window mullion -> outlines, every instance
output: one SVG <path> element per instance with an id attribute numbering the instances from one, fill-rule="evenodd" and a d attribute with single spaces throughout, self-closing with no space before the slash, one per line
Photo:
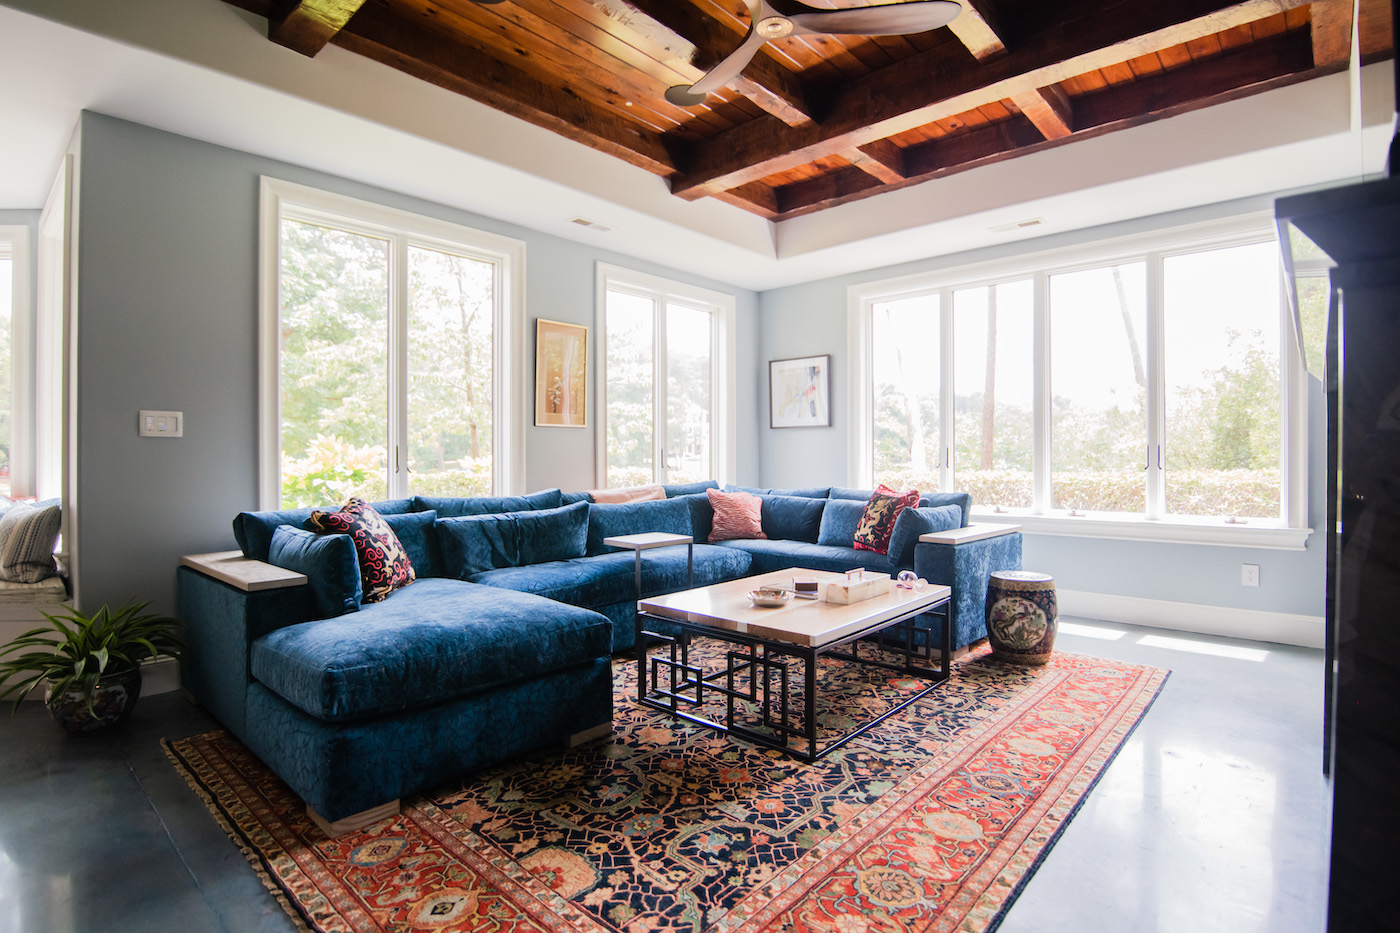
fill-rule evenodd
<path id="1" fill-rule="evenodd" d="M 1145 465 L 1146 469 L 1146 519 L 1159 520 L 1166 516 L 1165 456 L 1165 423 L 1166 415 L 1165 384 L 1164 259 L 1162 253 L 1151 253 L 1146 257 L 1147 345 L 1146 403 L 1147 412 Z"/>
<path id="2" fill-rule="evenodd" d="M 954 491 L 956 465 L 954 461 L 956 402 L 954 379 L 954 341 L 953 288 L 944 288 L 939 291 L 940 337 L 940 425 L 940 459 L 938 475 L 940 491 Z"/>
<path id="3" fill-rule="evenodd" d="M 1052 504 L 1051 449 L 1051 359 L 1050 332 L 1049 272 L 1039 271 L 1033 276 L 1033 457 L 1033 492 L 1031 513 L 1036 514 L 1048 514 Z"/>
<path id="4" fill-rule="evenodd" d="M 387 437 L 388 445 L 388 497 L 400 498 L 409 495 L 407 434 L 408 418 L 407 386 L 409 309 L 408 288 L 408 244 L 406 236 L 394 235 L 390 240 L 388 365 L 387 369 L 388 413 Z"/>
<path id="5" fill-rule="evenodd" d="M 662 294 L 656 293 L 652 295 L 655 311 L 653 362 L 653 425 L 654 465 L 653 482 L 664 483 L 669 481 L 668 468 L 668 423 L 667 414 L 669 362 L 667 358 L 667 336 L 668 298 Z"/>

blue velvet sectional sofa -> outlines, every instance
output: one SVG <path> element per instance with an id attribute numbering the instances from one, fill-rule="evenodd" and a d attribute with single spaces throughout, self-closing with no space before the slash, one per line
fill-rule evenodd
<path id="1" fill-rule="evenodd" d="M 346 535 L 316 535 L 304 530 L 312 509 L 240 513 L 233 524 L 243 563 L 260 562 L 304 575 L 306 583 L 242 589 L 192 565 L 179 568 L 179 610 L 190 631 L 182 668 L 185 687 L 296 791 L 327 832 L 346 831 L 397 808 L 397 799 L 532 749 L 588 740 L 611 730 L 611 657 L 632 648 L 636 597 L 633 553 L 603 546 L 606 537 L 654 530 L 694 536 L 694 586 L 785 568 L 915 570 L 922 578 L 954 588 L 949 614 L 955 648 L 985 637 L 983 609 L 989 572 L 1020 567 L 1021 539 L 1015 528 L 969 526 L 970 497 L 962 494 L 930 495 L 899 517 L 887 556 L 849 546 L 870 491 L 827 488 L 781 490 L 733 487 L 761 495 L 764 538 L 707 543 L 713 518 L 706 483 L 665 487 L 666 499 L 624 504 L 594 504 L 586 494 L 553 490 L 506 498 L 413 498 L 373 504 L 404 545 L 417 579 L 380 602 L 362 602 L 355 551 Z M 642 596 L 647 597 L 686 587 L 687 548 L 647 550 L 643 559 Z"/>

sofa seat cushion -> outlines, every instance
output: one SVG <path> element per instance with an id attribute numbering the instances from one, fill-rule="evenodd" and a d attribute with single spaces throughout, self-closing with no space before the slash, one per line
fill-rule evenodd
<path id="1" fill-rule="evenodd" d="M 739 540 L 723 541 L 722 547 L 745 551 L 752 556 L 753 562 L 750 572 L 755 574 L 790 568 L 797 568 L 843 572 L 857 567 L 887 573 L 891 570 L 887 555 L 866 550 L 802 542 L 773 540 Z"/>
<path id="2" fill-rule="evenodd" d="M 628 551 L 611 552 L 588 557 L 487 571 L 473 576 L 471 582 L 523 591 L 591 609 L 633 599 L 636 595 L 634 552 Z M 686 587 L 687 550 L 684 545 L 646 550 L 642 557 L 642 588 L 644 597 L 677 591 Z M 746 553 L 713 545 L 696 544 L 694 548 L 694 586 L 702 586 L 748 575 L 751 561 Z"/>
<path id="3" fill-rule="evenodd" d="M 288 702 L 320 720 L 346 721 L 419 707 L 576 665 L 611 652 L 611 622 L 597 613 L 515 591 L 431 577 L 395 592 L 387 599 L 340 617 L 282 627 L 254 641 L 251 652 L 252 676 Z"/>

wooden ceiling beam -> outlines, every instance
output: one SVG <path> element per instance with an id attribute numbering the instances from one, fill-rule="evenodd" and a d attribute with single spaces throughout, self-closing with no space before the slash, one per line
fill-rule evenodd
<path id="1" fill-rule="evenodd" d="M 1311 23 L 1313 58 L 1315 67 L 1323 68 L 1340 65 L 1349 65 L 1351 53 L 1353 18 L 1357 9 L 1354 0 L 1313 0 L 1311 7 Z"/>
<path id="2" fill-rule="evenodd" d="M 1277 37 L 1165 73 L 1153 75 L 1077 98 L 1076 117 L 1079 127 L 1076 138 L 1086 139 L 1219 103 L 1303 79 L 1311 62 L 1312 42 L 1307 32 Z M 912 146 L 902 150 L 906 177 L 902 182 L 884 187 L 882 191 L 923 182 L 1063 144 L 1043 137 L 1027 119 L 1018 119 Z M 838 194 L 829 189 L 823 199 L 821 188 L 803 181 L 787 187 L 794 189 L 778 196 L 785 209 L 781 220 L 812 213 L 876 192 Z"/>
<path id="3" fill-rule="evenodd" d="M 1014 95 L 1011 99 L 1036 128 L 1048 139 L 1059 139 L 1074 133 L 1074 112 L 1072 102 L 1060 87 L 1053 85 Z"/>
<path id="4" fill-rule="evenodd" d="M 369 4 L 333 39 L 336 45 L 457 93 L 461 93 L 505 113 L 662 176 L 675 172 L 675 163 L 659 135 L 587 102 L 568 90 L 545 85 L 492 57 L 464 47 L 377 4 Z"/>
<path id="5" fill-rule="evenodd" d="M 673 0 L 587 0 L 590 6 L 646 44 L 646 51 L 656 53 L 664 64 L 696 81 L 738 46 L 742 38 L 688 2 Z M 804 86 L 798 77 L 761 50 L 728 87 L 752 101 L 756 106 L 790 126 L 806 126 L 813 122 L 812 110 Z"/>
<path id="6" fill-rule="evenodd" d="M 1305 4 L 1307 0 L 1251 0 L 1223 5 L 1217 0 L 1167 0 L 1146 4 L 1123 0 L 1111 16 L 1108 11 L 1081 10 L 1083 16 L 1066 18 L 1067 25 L 1046 34 L 1034 45 L 980 62 L 957 62 L 935 47 L 853 82 L 834 102 L 830 113 L 818 127 L 787 127 L 770 120 L 752 120 L 694 147 L 681 174 L 672 178 L 672 192 L 687 199 L 697 199 L 803 165 L 820 158 L 1066 80 L 1077 75 L 1123 62 Z"/>
<path id="7" fill-rule="evenodd" d="M 991 13 L 991 9 L 986 0 L 960 0 L 964 11 L 947 26 L 977 60 L 981 61 L 1000 53 L 1005 52 L 1006 48 Z"/>
<path id="8" fill-rule="evenodd" d="M 893 184 L 902 181 L 906 176 L 903 151 L 900 147 L 887 140 L 881 140 L 841 153 L 852 165 L 884 183 Z"/>
<path id="9" fill-rule="evenodd" d="M 349 20 L 364 4 L 367 0 L 287 0 L 273 6 L 268 15 L 268 38 L 275 42 L 309 57 L 314 57 L 341 31 Z"/>

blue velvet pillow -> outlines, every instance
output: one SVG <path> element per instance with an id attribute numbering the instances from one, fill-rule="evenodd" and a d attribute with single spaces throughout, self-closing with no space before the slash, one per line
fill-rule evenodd
<path id="1" fill-rule="evenodd" d="M 713 506 L 706 492 L 677 496 L 675 501 L 685 502 L 690 512 L 691 532 L 681 532 L 691 534 L 696 542 L 706 542 L 712 530 L 714 513 Z"/>
<path id="2" fill-rule="evenodd" d="M 439 519 L 435 522 L 446 572 L 465 580 L 476 574 L 489 570 L 583 557 L 588 534 L 590 505 L 581 502 L 558 508 L 499 514 L 459 516 Z"/>
<path id="3" fill-rule="evenodd" d="M 855 532 L 866 508 L 867 500 L 837 498 L 828 500 L 825 504 L 818 535 L 817 544 L 827 546 L 853 547 Z"/>
<path id="4" fill-rule="evenodd" d="M 694 534 L 688 497 L 682 497 L 626 503 L 592 504 L 589 508 L 586 553 L 591 556 L 609 551 L 601 542 L 607 537 L 648 532 L 662 532 L 694 536 L 698 542 L 705 540 Z"/>
<path id="5" fill-rule="evenodd" d="M 398 538 L 406 553 L 417 577 L 444 576 L 441 554 L 434 525 L 438 513 L 430 510 L 424 511 L 382 515 L 386 523 Z"/>
<path id="6" fill-rule="evenodd" d="M 331 618 L 350 612 L 359 610 L 362 600 L 361 576 L 354 544 L 348 534 L 318 534 L 283 524 L 272 533 L 267 562 L 283 568 L 307 575 L 317 613 L 323 618 Z"/>
<path id="7" fill-rule="evenodd" d="M 914 551 L 920 535 L 951 530 L 961 527 L 961 509 L 955 503 L 941 506 L 908 508 L 901 510 L 891 534 L 888 553 L 892 568 L 897 569 L 912 569 L 914 561 Z"/>
<path id="8" fill-rule="evenodd" d="M 969 523 L 972 504 L 972 498 L 970 494 L 965 492 L 952 492 L 948 493 L 928 493 L 921 496 L 919 507 L 928 507 L 953 506 L 959 509 L 960 515 L 959 522 L 956 527 L 966 527 Z"/>
<path id="9" fill-rule="evenodd" d="M 867 503 L 874 491 L 873 489 L 868 489 L 862 490 L 843 487 L 831 487 L 828 494 L 829 499 L 857 499 Z"/>
<path id="10" fill-rule="evenodd" d="M 520 496 L 498 497 L 439 497 L 413 496 L 414 511 L 436 511 L 441 518 L 469 515 L 482 515 L 557 508 L 563 505 L 561 489 L 555 488 Z"/>
<path id="11" fill-rule="evenodd" d="M 810 498 L 794 496 L 765 495 L 760 497 L 762 502 L 761 521 L 763 530 L 769 539 L 799 541 L 809 543 L 817 543 L 827 500 L 823 498 Z"/>
<path id="12" fill-rule="evenodd" d="M 828 498 L 831 487 L 804 487 L 787 489 L 777 488 L 769 489 L 769 494 L 773 495 L 795 497 L 823 499 Z"/>
<path id="13" fill-rule="evenodd" d="M 703 495 L 707 489 L 719 488 L 719 484 L 713 480 L 681 484 L 663 484 L 663 490 L 667 498 L 698 494 Z"/>
<path id="14" fill-rule="evenodd" d="M 244 556 L 253 559 L 267 561 L 272 537 L 278 527 L 287 525 L 304 530 L 315 507 L 305 507 L 293 509 L 241 512 L 233 521 L 234 536 Z M 409 512 L 411 499 L 398 499 L 372 503 L 372 507 L 382 516 Z M 333 510 L 339 506 L 328 505 L 319 508 Z"/>
<path id="15" fill-rule="evenodd" d="M 583 491 L 575 491 L 577 492 L 561 493 L 561 505 L 569 505 L 580 502 L 592 503 L 592 498 L 589 492 Z"/>

